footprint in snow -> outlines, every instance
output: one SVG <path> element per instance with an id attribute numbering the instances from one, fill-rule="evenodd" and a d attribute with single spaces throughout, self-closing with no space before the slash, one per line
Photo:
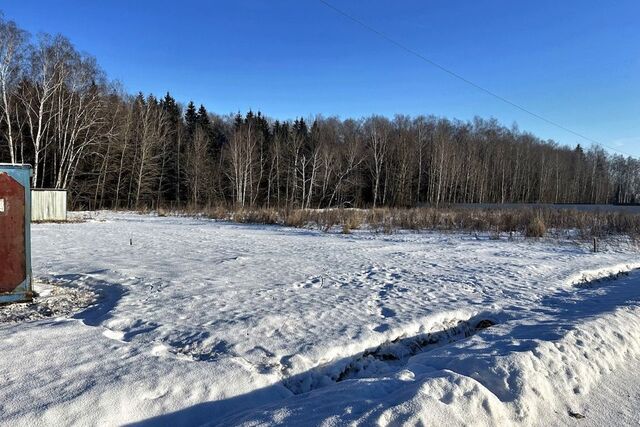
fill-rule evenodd
<path id="1" fill-rule="evenodd" d="M 390 325 L 385 323 L 377 326 L 373 329 L 376 332 L 380 332 L 380 333 L 388 331 L 390 329 Z"/>
<path id="2" fill-rule="evenodd" d="M 396 316 L 396 312 L 390 308 L 382 307 L 380 310 L 380 315 L 385 318 L 389 318 L 394 317 Z"/>

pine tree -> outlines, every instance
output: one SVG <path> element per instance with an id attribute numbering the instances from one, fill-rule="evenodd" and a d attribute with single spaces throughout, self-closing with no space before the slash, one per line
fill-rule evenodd
<path id="1" fill-rule="evenodd" d="M 179 202 L 182 198 L 181 194 L 184 190 L 182 183 L 184 176 L 183 165 L 181 161 L 184 156 L 184 145 L 182 140 L 183 130 L 182 112 L 180 107 L 168 91 L 161 103 L 161 107 L 166 113 L 170 128 L 170 132 L 168 136 L 170 147 L 168 154 L 167 165 L 167 178 L 164 192 L 164 196 L 166 200 Z"/>
<path id="2" fill-rule="evenodd" d="M 292 127 L 293 132 L 297 134 L 297 135 L 305 140 L 307 140 L 306 139 L 308 135 L 308 128 L 306 123 L 303 118 L 299 118 L 294 121 L 293 128 Z"/>
<path id="3" fill-rule="evenodd" d="M 255 116 L 252 110 L 251 109 L 246 113 L 245 123 L 252 123 L 254 120 Z"/>
<path id="4" fill-rule="evenodd" d="M 243 123 L 243 119 L 241 113 L 239 112 L 235 115 L 234 120 L 234 128 L 236 131 L 241 127 Z"/>
<path id="5" fill-rule="evenodd" d="M 195 131 L 196 126 L 198 122 L 198 114 L 196 111 L 193 101 L 190 101 L 187 107 L 185 114 L 185 119 L 187 134 L 189 138 L 192 138 Z"/>
<path id="6" fill-rule="evenodd" d="M 208 113 L 205 107 L 201 104 L 196 114 L 196 123 L 201 126 L 204 130 L 209 131 L 210 126 L 210 122 Z"/>
<path id="7" fill-rule="evenodd" d="M 174 98 L 173 98 L 168 91 L 165 96 L 161 101 L 161 106 L 167 114 L 169 122 L 175 127 L 181 120 L 181 115 L 180 108 Z"/>
<path id="8" fill-rule="evenodd" d="M 259 111 L 256 119 L 257 123 L 257 127 L 262 134 L 264 144 L 269 145 L 272 139 L 272 135 L 271 128 L 268 121 L 263 114 Z"/>

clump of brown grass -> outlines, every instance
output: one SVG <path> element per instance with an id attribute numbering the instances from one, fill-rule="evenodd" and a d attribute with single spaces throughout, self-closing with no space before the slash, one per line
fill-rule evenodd
<path id="1" fill-rule="evenodd" d="M 345 211 L 343 217 L 343 230 L 345 226 L 349 230 L 356 230 L 361 228 L 363 223 L 363 219 L 359 211 Z"/>
<path id="2" fill-rule="evenodd" d="M 285 212 L 283 224 L 287 226 L 293 227 L 300 228 L 307 225 L 308 216 L 305 211 L 300 209 L 292 210 L 291 211 Z"/>
<path id="3" fill-rule="evenodd" d="M 345 222 L 342 227 L 342 234 L 350 234 L 352 233 L 352 229 L 350 228 L 349 224 Z"/>
<path id="4" fill-rule="evenodd" d="M 533 237 L 538 238 L 543 237 L 546 232 L 546 226 L 543 220 L 540 216 L 536 216 L 531 219 L 525 230 L 525 237 Z"/>

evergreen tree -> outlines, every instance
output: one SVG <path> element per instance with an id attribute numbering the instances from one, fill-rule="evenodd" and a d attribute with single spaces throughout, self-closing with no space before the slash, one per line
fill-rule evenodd
<path id="1" fill-rule="evenodd" d="M 196 114 L 196 123 L 199 125 L 208 132 L 210 128 L 210 121 L 208 113 L 205 107 L 201 104 Z"/>
<path id="2" fill-rule="evenodd" d="M 241 127 L 243 123 L 243 119 L 241 114 L 239 111 L 234 117 L 234 129 L 237 131 Z"/>
<path id="3" fill-rule="evenodd" d="M 255 115 L 254 114 L 252 110 L 251 109 L 246 113 L 245 123 L 252 123 L 254 120 Z"/>
<path id="4" fill-rule="evenodd" d="M 185 121 L 187 133 L 191 139 L 195 131 L 196 126 L 198 122 L 198 114 L 196 111 L 193 101 L 190 101 L 187 107 L 185 114 Z"/>
<path id="5" fill-rule="evenodd" d="M 267 145 L 272 141 L 272 135 L 271 128 L 267 119 L 262 115 L 260 110 L 257 115 L 256 122 L 258 128 L 262 135 L 264 144 Z"/>
<path id="6" fill-rule="evenodd" d="M 304 139 L 305 141 L 308 136 L 308 128 L 306 123 L 303 118 L 300 118 L 295 120 L 292 127 L 292 131 L 298 136 Z"/>
<path id="7" fill-rule="evenodd" d="M 161 101 L 161 106 L 166 113 L 169 121 L 172 126 L 176 126 L 181 120 L 181 113 L 180 108 L 174 98 L 173 98 L 168 91 L 165 96 Z"/>
<path id="8" fill-rule="evenodd" d="M 167 178 L 164 193 L 165 200 L 175 201 L 179 202 L 182 198 L 181 194 L 186 186 L 181 185 L 184 178 L 183 165 L 181 161 L 184 156 L 184 145 L 182 139 L 184 125 L 182 119 L 181 108 L 168 91 L 160 104 L 166 115 L 169 123 L 170 130 L 168 135 L 170 148 L 168 151 L 167 168 Z"/>
<path id="9" fill-rule="evenodd" d="M 146 105 L 146 100 L 144 95 L 142 92 L 138 92 L 137 96 L 136 94 L 135 100 L 134 102 L 140 106 L 142 106 Z"/>

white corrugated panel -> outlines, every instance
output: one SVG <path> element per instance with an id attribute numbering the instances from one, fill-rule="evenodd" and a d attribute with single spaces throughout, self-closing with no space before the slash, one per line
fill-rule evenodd
<path id="1" fill-rule="evenodd" d="M 32 221 L 66 221 L 67 213 L 67 192 L 64 190 L 32 190 L 31 195 L 32 199 L 31 202 Z"/>

